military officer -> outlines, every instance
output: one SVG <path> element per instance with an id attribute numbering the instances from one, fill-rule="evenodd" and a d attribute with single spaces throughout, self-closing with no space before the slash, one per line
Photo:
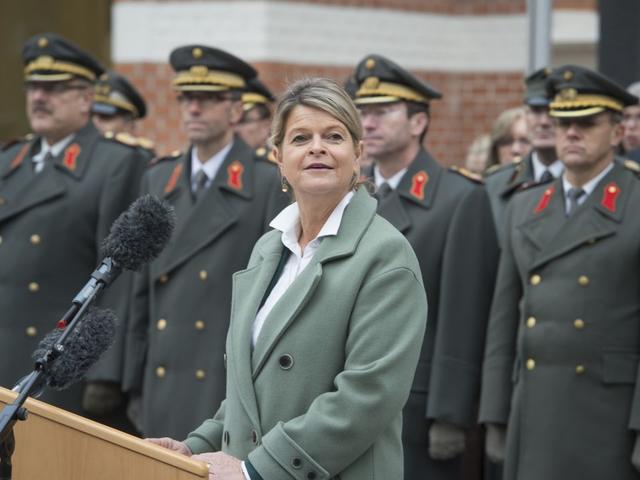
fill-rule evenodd
<path id="1" fill-rule="evenodd" d="M 101 258 L 99 245 L 108 232 L 113 221 L 137 196 L 144 163 L 137 150 L 101 135 L 89 120 L 93 93 L 93 83 L 104 70 L 93 57 L 68 41 L 54 34 L 41 34 L 28 39 L 23 50 L 27 116 L 34 134 L 5 146 L 0 155 L 0 298 L 2 315 L 0 341 L 0 385 L 11 388 L 18 378 L 34 368 L 30 356 L 42 336 L 55 327 L 56 321 L 67 311 L 74 296 L 85 283 Z M 96 406 L 96 395 L 106 394 L 117 403 L 119 398 L 122 364 L 122 342 L 118 342 L 91 374 L 93 388 L 86 399 L 89 405 Z M 80 414 L 88 413 L 81 407 L 81 385 L 62 392 L 45 391 L 43 399 Z M 127 283 L 115 282 L 103 295 L 101 304 L 115 309 L 121 321 L 127 320 L 121 299 L 126 298 Z"/>
<path id="2" fill-rule="evenodd" d="M 272 105 L 275 100 L 275 98 L 269 89 L 256 77 L 252 79 L 248 80 L 246 89 L 242 94 L 242 101 L 243 113 L 240 121 L 236 126 L 236 132 L 244 142 L 252 148 L 257 149 L 268 149 L 268 139 L 270 132 L 272 110 Z"/>
<path id="3" fill-rule="evenodd" d="M 150 159 L 155 157 L 153 141 L 142 137 L 135 136 L 137 123 L 145 117 L 147 113 L 146 102 L 137 89 L 123 76 L 114 71 L 107 71 L 100 76 L 95 87 L 95 95 L 92 107 L 92 121 L 99 130 L 106 135 L 116 135 L 119 141 L 140 148 Z"/>
<path id="4" fill-rule="evenodd" d="M 483 374 L 480 421 L 488 424 L 487 453 L 496 458 L 505 457 L 504 480 L 549 479 L 640 479 L 640 443 L 636 439 L 640 426 L 637 377 L 640 348 L 640 277 L 637 270 L 640 259 L 640 181 L 637 164 L 614 157 L 614 152 L 622 140 L 622 108 L 638 103 L 638 99 L 604 76 L 580 66 L 568 65 L 557 68 L 549 78 L 550 112 L 556 123 L 556 148 L 566 170 L 561 177 L 546 185 L 535 186 L 513 196 L 506 213 L 505 237 L 488 332 Z M 506 453 L 503 445 L 506 426 Z"/>
<path id="5" fill-rule="evenodd" d="M 489 196 L 499 237 L 503 236 L 504 210 L 509 200 L 518 189 L 526 187 L 533 183 L 547 183 L 562 174 L 563 164 L 558 160 L 555 145 L 554 125 L 548 111 L 548 107 L 550 100 L 547 95 L 545 86 L 547 78 L 552 72 L 552 68 L 546 67 L 534 72 L 525 79 L 525 93 L 524 102 L 526 109 L 526 120 L 531 141 L 532 148 L 531 152 L 513 163 L 494 169 L 490 169 L 485 178 L 486 189 Z"/>
<path id="6" fill-rule="evenodd" d="M 367 172 L 377 187 L 378 213 L 399 229 L 411 243 L 419 259 L 429 304 L 427 329 L 411 395 L 404 412 L 403 440 L 405 456 L 405 478 L 462 479 L 460 457 L 465 449 L 465 434 L 475 423 L 485 329 L 495 275 L 498 247 L 488 198 L 481 181 L 462 168 L 443 168 L 421 146 L 430 121 L 429 105 L 432 100 L 441 97 L 440 93 L 390 60 L 378 55 L 368 55 L 356 67 L 355 77 L 358 87 L 354 97 L 363 122 L 365 151 L 375 164 Z"/>
<path id="7" fill-rule="evenodd" d="M 160 160 L 147 172 L 143 180 L 143 190 L 164 198 L 176 208 L 177 224 L 173 238 L 160 257 L 138 276 L 134 290 L 127 356 L 127 387 L 141 399 L 138 409 L 132 408 L 144 435 L 183 438 L 205 418 L 212 416 L 225 396 L 225 341 L 231 306 L 232 274 L 246 267 L 253 244 L 267 229 L 270 221 L 286 204 L 275 164 L 254 156 L 253 150 L 233 132 L 243 113 L 241 95 L 248 81 L 255 78 L 256 71 L 242 60 L 222 50 L 202 45 L 192 45 L 174 49 L 169 60 L 176 73 L 172 86 L 176 92 L 184 128 L 191 144 L 187 151 Z"/>

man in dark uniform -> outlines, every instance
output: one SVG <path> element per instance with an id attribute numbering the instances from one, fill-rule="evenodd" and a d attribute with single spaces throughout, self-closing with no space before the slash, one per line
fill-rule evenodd
<path id="1" fill-rule="evenodd" d="M 527 111 L 526 117 L 532 149 L 528 155 L 512 163 L 487 172 L 485 183 L 490 200 L 499 237 L 503 236 L 504 211 L 509 200 L 513 194 L 521 188 L 525 188 L 533 183 L 547 183 L 561 175 L 563 168 L 562 163 L 558 160 L 555 145 L 554 125 L 548 111 L 549 99 L 545 88 L 546 80 L 553 70 L 547 67 L 534 72 L 525 79 L 526 90 L 524 100 Z"/>
<path id="2" fill-rule="evenodd" d="M 6 146 L 0 154 L 0 311 L 0 385 L 11 388 L 19 377 L 34 368 L 30 356 L 42 336 L 55 327 L 56 321 L 67 311 L 74 296 L 86 282 L 100 260 L 99 246 L 115 219 L 137 196 L 144 163 L 137 150 L 102 136 L 89 120 L 93 96 L 93 82 L 104 71 L 96 60 L 76 46 L 54 34 L 41 34 L 29 39 L 23 49 L 27 114 L 34 134 Z M 122 342 L 118 342 L 89 375 L 96 382 L 85 400 L 95 407 L 95 398 L 106 390 L 119 398 L 122 363 Z M 42 399 L 80 414 L 87 413 L 80 407 L 82 389 L 79 385 L 62 392 L 46 391 Z M 115 309 L 121 322 L 127 320 L 123 300 L 127 295 L 127 284 L 117 281 L 103 295 L 101 304 Z"/>
<path id="3" fill-rule="evenodd" d="M 267 148 L 268 138 L 270 134 L 271 118 L 272 115 L 271 106 L 275 99 L 271 91 L 257 78 L 248 80 L 246 89 L 242 94 L 243 115 L 236 127 L 236 132 L 245 143 L 255 150 L 264 148 L 266 153 Z"/>
<path id="4" fill-rule="evenodd" d="M 146 102 L 136 88 L 123 76 L 113 71 L 108 71 L 100 76 L 95 87 L 95 95 L 92 107 L 92 120 L 96 127 L 106 136 L 115 135 L 119 141 L 140 148 L 150 159 L 155 156 L 153 142 L 143 137 L 136 136 L 136 124 L 145 117 L 147 113 Z"/>
<path id="5" fill-rule="evenodd" d="M 504 243 L 490 319 L 483 372 L 480 421 L 488 424 L 487 453 L 496 458 L 505 457 L 504 480 L 640 479 L 640 443 L 636 440 L 640 427 L 640 407 L 637 376 L 640 353 L 640 234 L 640 181 L 637 163 L 614 157 L 622 138 L 622 109 L 639 101 L 606 77 L 580 66 L 566 65 L 555 70 L 549 78 L 550 114 L 555 118 L 557 152 L 566 169 L 561 177 L 546 185 L 535 186 L 515 195 L 507 210 Z"/>
<path id="6" fill-rule="evenodd" d="M 200 45 L 177 48 L 170 54 L 170 63 L 177 73 L 172 86 L 177 92 L 184 127 L 191 143 L 187 152 L 159 160 L 143 178 L 143 190 L 164 198 L 175 207 L 177 218 L 176 230 L 171 241 L 160 257 L 137 277 L 134 291 L 127 355 L 127 388 L 141 397 L 139 408 L 133 402 L 131 410 L 144 435 L 183 438 L 201 421 L 214 413 L 225 396 L 225 342 L 231 306 L 232 274 L 246 267 L 250 253 L 257 239 L 267 230 L 269 222 L 286 204 L 275 165 L 269 161 L 257 159 L 250 147 L 234 134 L 234 128 L 242 116 L 241 94 L 248 81 L 256 76 L 255 70 L 241 59 L 218 49 Z"/>
<path id="7" fill-rule="evenodd" d="M 465 449 L 465 433 L 475 424 L 485 330 L 496 271 L 498 248 L 488 197 L 480 181 L 461 168 L 442 168 L 421 146 L 430 121 L 429 102 L 440 97 L 439 93 L 391 61 L 378 55 L 368 55 L 357 66 L 355 76 L 358 85 L 355 101 L 362 115 L 365 152 L 375 163 L 368 173 L 377 186 L 378 212 L 404 233 L 416 252 L 423 274 L 429 305 L 427 329 L 411 395 L 404 412 L 403 438 L 405 457 L 405 478 L 462 479 L 460 457 Z"/>

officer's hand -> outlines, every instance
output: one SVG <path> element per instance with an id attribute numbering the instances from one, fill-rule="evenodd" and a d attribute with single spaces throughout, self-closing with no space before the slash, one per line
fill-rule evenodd
<path id="1" fill-rule="evenodd" d="M 120 385 L 115 382 L 88 382 L 83 393 L 82 407 L 91 414 L 100 416 L 109 414 L 116 410 L 124 401 L 124 395 L 120 389 Z"/>
<path id="2" fill-rule="evenodd" d="M 638 434 L 637 434 L 635 443 L 631 458 L 632 463 L 636 469 L 636 470 L 640 472 L 640 433 Z"/>
<path id="3" fill-rule="evenodd" d="M 429 430 L 429 455 L 435 460 L 449 460 L 461 454 L 465 449 L 465 445 L 466 437 L 465 430 L 455 425 L 445 422 L 435 420 Z"/>
<path id="4" fill-rule="evenodd" d="M 181 454 L 187 456 L 191 456 L 192 453 L 188 446 L 183 442 L 178 441 L 168 437 L 164 437 L 162 438 L 146 438 L 145 440 L 149 442 L 170 450 Z"/>
<path id="5" fill-rule="evenodd" d="M 490 423 L 486 425 L 486 430 L 485 453 L 490 460 L 496 463 L 503 463 L 505 458 L 506 431 L 506 427 L 502 425 Z"/>

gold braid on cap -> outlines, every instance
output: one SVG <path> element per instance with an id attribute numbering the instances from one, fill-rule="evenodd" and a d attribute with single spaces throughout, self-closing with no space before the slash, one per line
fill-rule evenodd
<path id="1" fill-rule="evenodd" d="M 116 107 L 133 113 L 135 117 L 139 117 L 139 113 L 137 108 L 123 96 L 118 93 L 112 91 L 108 96 L 101 94 L 97 93 L 94 97 L 94 102 L 107 104 L 112 105 Z"/>
<path id="2" fill-rule="evenodd" d="M 624 107 L 623 103 L 609 96 L 589 94 L 579 94 L 573 89 L 564 89 L 557 94 L 549 106 L 551 111 L 559 111 L 583 109 L 593 109 L 596 114 L 595 109 L 599 109 L 608 108 L 617 111 L 623 111 Z M 560 111 L 560 114 L 565 113 Z"/>
<path id="3" fill-rule="evenodd" d="M 243 104 L 268 104 L 270 103 L 269 99 L 265 96 L 258 93 L 252 92 L 243 93 L 241 98 Z"/>
<path id="4" fill-rule="evenodd" d="M 97 79 L 95 73 L 88 69 L 76 64 L 56 60 L 50 56 L 39 56 L 25 66 L 24 71 L 26 80 L 46 80 L 45 76 L 35 74 L 36 72 L 43 71 L 53 71 L 80 76 L 85 78 L 93 82 Z"/>
<path id="5" fill-rule="evenodd" d="M 355 104 L 373 103 L 377 101 L 390 101 L 405 100 L 428 104 L 429 98 L 410 88 L 404 85 L 387 82 L 382 82 L 376 77 L 367 77 L 364 81 L 356 93 Z M 367 98 L 369 97 L 378 97 L 376 98 Z"/>
<path id="6" fill-rule="evenodd" d="M 220 90 L 226 90 L 234 88 L 245 88 L 245 80 L 239 75 L 225 71 L 209 70 L 206 66 L 200 65 L 196 65 L 185 71 L 178 72 L 171 85 L 177 90 L 188 90 L 192 88 L 200 90 L 209 90 L 213 91 Z"/>

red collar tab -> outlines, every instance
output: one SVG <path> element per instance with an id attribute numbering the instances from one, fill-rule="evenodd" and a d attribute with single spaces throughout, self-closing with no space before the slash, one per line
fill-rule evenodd
<path id="1" fill-rule="evenodd" d="M 183 168 L 183 164 L 179 162 L 174 168 L 169 179 L 166 184 L 164 188 L 164 193 L 167 194 L 174 190 L 176 186 L 178 180 L 182 172 Z"/>
<path id="2" fill-rule="evenodd" d="M 534 211 L 536 214 L 540 213 L 545 210 L 548 206 L 550 200 L 555 192 L 555 186 L 551 186 L 545 190 L 536 207 Z"/>
<path id="3" fill-rule="evenodd" d="M 63 164 L 67 169 L 71 171 L 75 171 L 77 164 L 77 158 L 81 151 L 80 147 L 77 143 L 73 143 L 65 149 L 64 154 L 63 160 Z"/>
<path id="4" fill-rule="evenodd" d="M 424 200 L 424 193 L 425 187 L 429 180 L 429 175 L 423 170 L 416 173 L 412 178 L 412 183 L 410 191 L 411 195 L 420 200 Z"/>
<path id="5" fill-rule="evenodd" d="M 30 145 L 31 144 L 27 143 L 22 146 L 17 155 L 15 156 L 11 162 L 10 166 L 10 170 L 13 170 L 20 166 L 29 149 Z"/>
<path id="6" fill-rule="evenodd" d="M 608 210 L 614 214 L 616 210 L 616 201 L 621 191 L 618 185 L 614 182 L 611 182 L 605 186 L 603 192 L 603 196 L 601 201 L 601 205 Z"/>
<path id="7" fill-rule="evenodd" d="M 228 178 L 227 181 L 228 186 L 237 190 L 242 190 L 243 186 L 242 179 L 242 175 L 244 171 L 244 167 L 239 161 L 235 160 L 227 167 Z"/>

